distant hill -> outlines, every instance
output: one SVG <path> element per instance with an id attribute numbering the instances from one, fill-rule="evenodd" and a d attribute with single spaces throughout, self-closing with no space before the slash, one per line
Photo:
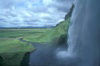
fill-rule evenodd
<path id="1" fill-rule="evenodd" d="M 20 29 L 31 28 L 54 28 L 56 26 L 50 26 L 38 27 L 30 26 L 26 26 L 28 27 L 0 27 L 0 29 Z"/>

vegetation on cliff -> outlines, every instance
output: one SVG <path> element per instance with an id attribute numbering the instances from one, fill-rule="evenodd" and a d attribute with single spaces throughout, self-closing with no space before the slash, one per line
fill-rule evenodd
<path id="1" fill-rule="evenodd" d="M 28 44 L 25 42 L 20 41 L 19 39 L 22 38 L 24 40 L 32 42 L 43 43 L 52 43 L 57 44 L 66 43 L 67 37 L 67 33 L 69 25 L 71 13 L 72 13 L 74 6 L 72 6 L 72 7 L 67 15 L 66 14 L 65 21 L 63 21 L 56 25 L 56 27 L 52 28 L 36 28 L 28 29 L 30 28 L 24 29 L 25 28 L 21 29 L 0 29 L 0 66 L 2 65 L 5 66 L 20 66 L 21 62 L 23 59 L 23 58 L 27 52 L 30 52 L 34 50 L 36 48 L 34 47 L 30 44 Z"/>

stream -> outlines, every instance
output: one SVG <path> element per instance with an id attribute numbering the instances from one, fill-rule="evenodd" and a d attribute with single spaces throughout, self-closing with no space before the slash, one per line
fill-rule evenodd
<path id="1" fill-rule="evenodd" d="M 71 19 L 71 24 L 68 31 L 68 50 L 66 44 L 58 45 L 55 46 L 54 44 L 40 44 L 29 42 L 27 43 L 29 44 L 33 44 L 31 45 L 36 46 L 36 50 L 34 52 L 30 53 L 29 62 L 29 66 L 100 66 L 100 10 L 99 3 L 100 5 L 100 0 L 76 0 L 75 2 L 75 6 Z M 20 40 L 26 42 L 28 41 Z"/>
<path id="2" fill-rule="evenodd" d="M 67 50 L 66 46 L 67 47 L 66 45 L 68 44 L 61 44 L 60 46 L 51 44 L 46 44 L 34 43 L 29 41 L 23 40 L 23 38 L 18 39 L 23 42 L 27 42 L 28 44 L 32 44 L 36 49 L 36 50 L 30 53 L 25 54 L 26 57 L 24 57 L 23 62 L 24 66 L 74 66 L 72 65 L 76 66 L 77 64 L 75 63 L 80 61 L 78 60 L 74 60 L 75 58 L 68 57 L 67 53 L 66 49 Z"/>

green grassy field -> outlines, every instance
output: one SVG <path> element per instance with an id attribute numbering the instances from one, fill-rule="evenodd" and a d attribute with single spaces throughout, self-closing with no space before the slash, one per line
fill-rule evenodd
<path id="1" fill-rule="evenodd" d="M 61 36 L 62 35 L 66 35 L 67 33 L 69 23 L 69 19 L 65 21 L 63 21 L 54 28 L 42 29 L 37 29 L 38 32 L 35 34 L 31 34 L 26 36 L 23 36 L 24 40 L 30 41 L 33 42 L 41 42 L 39 43 L 51 42 L 55 40 Z M 39 32 L 41 32 L 41 33 L 37 33 Z M 34 33 L 34 30 L 33 31 Z"/>
<path id="2" fill-rule="evenodd" d="M 69 19 L 65 20 L 67 21 L 63 21 L 54 28 L 40 28 L 24 29 L 0 29 L 0 57 L 1 57 L 3 58 L 3 63 L 2 60 L 0 60 L 0 64 L 4 63 L 3 64 L 5 65 L 3 66 L 20 66 L 20 64 L 23 58 L 25 53 L 33 51 L 35 48 L 31 45 L 24 42 L 22 42 L 19 40 L 17 39 L 22 38 L 23 38 L 23 39 L 31 42 L 44 43 L 52 43 L 53 41 L 58 39 L 59 37 L 60 39 L 60 36 L 68 34 L 66 32 L 67 29 L 68 31 Z"/>
<path id="3" fill-rule="evenodd" d="M 54 28 L 39 28 L 35 29 L 37 28 L 29 29 L 0 29 L 0 39 L 4 39 L 11 38 L 13 39 L 22 37 L 20 38 L 24 38 L 22 39 L 33 42 L 41 42 L 41 43 L 45 42 L 43 43 L 48 42 L 52 42 L 52 40 L 54 40 L 56 38 L 60 37 L 62 35 L 66 34 L 66 31 L 68 28 L 69 19 L 65 21 L 63 21 Z"/>
<path id="4" fill-rule="evenodd" d="M 0 61 L 1 62 L 3 63 L 0 63 L 4 65 L 2 66 L 20 66 L 20 64 L 25 54 L 25 53 L 33 51 L 34 49 L 32 46 L 20 41 L 15 38 L 0 38 L 0 57 L 1 57 L 4 59 Z"/>

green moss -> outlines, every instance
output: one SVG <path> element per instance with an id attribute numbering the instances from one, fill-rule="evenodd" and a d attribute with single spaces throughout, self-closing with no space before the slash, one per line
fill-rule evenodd
<path id="1" fill-rule="evenodd" d="M 2 64 L 4 66 L 20 66 L 21 63 L 24 56 L 26 52 L 20 53 L 16 52 L 14 53 L 0 53 L 0 55 L 3 59 Z"/>
<path id="2" fill-rule="evenodd" d="M 20 66 L 20 64 L 23 58 L 25 53 L 33 51 L 35 49 L 31 46 L 33 45 L 29 45 L 16 39 L 12 39 L 8 38 L 10 39 L 0 39 L 0 57 L 4 60 L 0 63 L 4 65 L 2 66 Z"/>

